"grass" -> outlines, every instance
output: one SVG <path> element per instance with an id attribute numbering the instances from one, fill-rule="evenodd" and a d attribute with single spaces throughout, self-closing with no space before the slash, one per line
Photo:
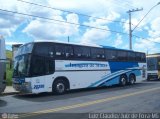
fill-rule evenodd
<path id="1" fill-rule="evenodd" d="M 12 85 L 12 80 L 13 68 L 11 68 L 9 63 L 7 63 L 6 68 L 6 77 L 7 85 L 10 86 Z"/>
<path id="2" fill-rule="evenodd" d="M 13 71 L 13 67 L 9 66 L 12 64 L 10 64 L 11 62 L 10 62 L 6 64 L 6 77 L 7 85 L 10 86 L 12 85 L 12 77 Z M 12 51 L 6 50 L 6 55 L 7 59 L 10 59 L 8 60 L 12 61 Z M 14 65 L 12 65 L 12 66 L 13 66 Z"/>

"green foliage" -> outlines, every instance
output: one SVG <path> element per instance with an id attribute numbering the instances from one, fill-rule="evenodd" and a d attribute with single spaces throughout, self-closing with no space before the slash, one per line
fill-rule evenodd
<path id="1" fill-rule="evenodd" d="M 12 51 L 8 50 L 6 50 L 6 56 L 8 59 L 12 59 Z"/>
<path id="2" fill-rule="evenodd" d="M 9 63 L 7 63 L 6 67 L 7 65 L 6 70 L 6 77 L 7 85 L 11 86 L 12 84 L 12 78 L 13 68 L 11 68 Z"/>
<path id="3" fill-rule="evenodd" d="M 12 79 L 13 67 L 12 69 L 11 64 L 12 62 L 8 62 L 6 65 L 6 77 L 7 85 L 10 85 L 8 86 L 12 85 Z M 10 59 L 8 60 L 12 61 L 12 51 L 6 50 L 6 55 L 7 59 Z"/>

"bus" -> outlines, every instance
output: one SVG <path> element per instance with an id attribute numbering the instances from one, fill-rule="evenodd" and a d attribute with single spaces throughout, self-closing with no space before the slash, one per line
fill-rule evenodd
<path id="1" fill-rule="evenodd" d="M 156 53 L 158 54 L 153 54 L 147 55 L 147 78 L 148 82 L 150 80 L 160 80 L 160 53 Z"/>
<path id="2" fill-rule="evenodd" d="M 35 93 L 35 94 L 43 92 L 51 92 L 59 94 L 62 94 L 69 90 L 76 89 L 97 87 L 110 86 L 117 84 L 124 86 L 128 84 L 133 84 L 142 80 L 146 79 L 146 68 L 147 70 L 146 62 L 146 58 L 145 53 L 137 52 L 126 50 L 118 49 L 110 47 L 102 46 L 95 46 L 75 44 L 69 43 L 65 43 L 46 41 L 34 41 L 36 42 L 27 43 L 19 47 L 17 54 L 15 58 L 14 66 L 13 79 L 13 88 L 18 91 L 25 93 Z"/>
<path id="3" fill-rule="evenodd" d="M 6 56 L 5 51 L 6 53 L 5 48 L 5 41 L 3 37 L 1 35 L 0 37 L 0 95 L 3 91 L 4 92 L 6 85 Z"/>

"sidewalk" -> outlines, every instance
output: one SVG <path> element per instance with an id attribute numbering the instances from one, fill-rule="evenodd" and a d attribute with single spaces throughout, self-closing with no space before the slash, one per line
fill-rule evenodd
<path id="1" fill-rule="evenodd" d="M 5 91 L 1 94 L 4 95 L 9 95 L 18 94 L 18 91 L 15 91 L 12 86 L 6 86 Z"/>

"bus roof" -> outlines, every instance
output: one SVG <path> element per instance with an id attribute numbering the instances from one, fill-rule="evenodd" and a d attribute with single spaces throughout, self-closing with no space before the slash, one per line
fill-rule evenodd
<path id="1" fill-rule="evenodd" d="M 75 43 L 71 42 L 73 43 L 68 42 L 64 42 L 56 40 L 53 41 L 49 40 L 35 40 L 35 41 L 27 43 L 25 44 L 34 43 L 39 43 L 48 42 L 55 43 L 68 44 L 82 46 L 94 47 L 101 48 L 111 49 L 116 50 L 120 50 L 134 52 L 138 52 L 136 51 L 135 51 L 127 49 L 122 49 L 114 47 L 101 45 L 91 44 L 83 43 L 79 44 L 81 43 Z M 24 43 L 22 46 L 25 45 Z"/>
<path id="2" fill-rule="evenodd" d="M 154 54 L 149 54 L 145 57 L 160 57 L 160 53 L 156 53 Z"/>

